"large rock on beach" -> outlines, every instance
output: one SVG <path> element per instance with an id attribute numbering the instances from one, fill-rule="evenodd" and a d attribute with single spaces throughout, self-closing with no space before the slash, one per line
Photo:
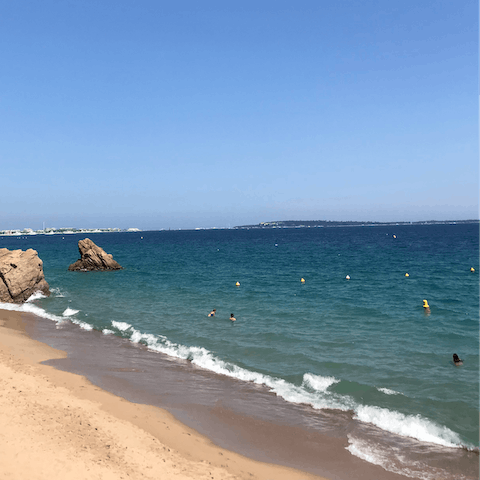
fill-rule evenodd
<path id="1" fill-rule="evenodd" d="M 25 251 L 19 250 L 9 250 L 5 248 L 0 248 L 0 302 L 11 303 L 21 303 L 25 301 L 36 292 L 40 292 L 46 296 L 50 296 L 49 286 L 45 279 L 43 269 L 43 262 L 38 256 L 37 250 L 29 249 Z"/>
<path id="2" fill-rule="evenodd" d="M 94 242 L 87 238 L 78 242 L 79 251 L 81 258 L 69 266 L 67 270 L 74 271 L 95 271 L 118 270 L 123 268 L 114 260 L 112 255 L 107 253 L 101 248 L 97 246 Z"/>

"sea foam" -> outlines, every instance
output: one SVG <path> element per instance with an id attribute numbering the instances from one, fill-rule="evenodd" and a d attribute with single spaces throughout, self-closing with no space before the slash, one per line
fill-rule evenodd
<path id="1" fill-rule="evenodd" d="M 377 390 L 387 395 L 404 395 L 399 392 L 387 388 L 383 388 L 377 387 Z"/>
<path id="2" fill-rule="evenodd" d="M 80 311 L 68 308 L 67 308 L 61 316 L 50 313 L 41 307 L 32 302 L 34 301 L 46 297 L 42 294 L 39 295 L 35 294 L 28 299 L 28 301 L 22 304 L 0 303 L 0 309 L 29 313 L 31 313 L 39 317 L 47 319 L 54 322 L 58 325 L 60 325 L 67 320 L 78 325 L 83 329 L 88 330 L 92 330 L 93 326 L 86 322 L 73 318 L 73 316 Z"/>
<path id="3" fill-rule="evenodd" d="M 42 292 L 38 291 L 34 293 L 26 300 L 27 303 L 32 302 L 39 299 L 43 298 L 47 298 L 46 297 Z"/>
<path id="4" fill-rule="evenodd" d="M 352 410 L 356 418 L 360 421 L 373 424 L 386 431 L 403 436 L 444 446 L 458 448 L 462 447 L 460 437 L 453 431 L 419 415 L 405 415 L 399 412 L 373 406 L 361 405 L 354 401 L 352 397 L 332 391 L 329 387 L 341 381 L 335 377 L 316 375 L 308 372 L 304 374 L 302 384 L 296 385 L 279 378 L 246 369 L 216 357 L 213 353 L 202 347 L 194 346 L 186 346 L 172 342 L 164 336 L 141 332 L 128 323 L 112 321 L 112 327 L 129 334 L 131 343 L 143 343 L 151 350 L 177 358 L 191 361 L 195 365 L 213 372 L 243 381 L 263 385 L 278 396 L 291 403 L 309 405 L 316 409 L 336 409 L 344 411 Z M 385 389 L 386 395 L 399 394 L 391 390 Z"/>
<path id="5" fill-rule="evenodd" d="M 128 335 L 132 343 L 143 343 L 151 350 L 181 359 L 187 359 L 198 366 L 219 374 L 264 386 L 277 395 L 290 403 L 311 405 L 314 409 L 336 409 L 344 411 L 352 410 L 358 420 L 373 424 L 384 430 L 395 434 L 445 446 L 458 448 L 463 446 L 458 435 L 446 427 L 437 425 L 432 421 L 419 415 L 405 415 L 399 412 L 373 406 L 360 405 L 347 395 L 342 395 L 331 391 L 329 387 L 341 381 L 334 377 L 317 375 L 308 372 L 303 375 L 302 385 L 295 385 L 283 379 L 245 369 L 219 358 L 203 347 L 182 345 L 172 342 L 164 336 L 140 332 L 127 322 L 112 321 L 111 324 L 114 329 Z M 0 304 L 0 309 L 28 312 L 53 321 L 59 324 L 68 319 L 84 330 L 92 330 L 93 326 L 86 322 L 76 319 L 72 316 L 79 311 L 67 308 L 62 317 L 49 313 L 32 302 L 22 304 Z M 349 450 L 356 455 L 368 455 L 367 450 L 359 448 L 358 443 Z M 387 389 L 378 389 L 389 395 L 398 393 Z M 103 329 L 104 334 L 114 333 L 112 329 Z"/>
<path id="6" fill-rule="evenodd" d="M 125 331 L 132 327 L 131 325 L 125 322 L 111 321 L 113 327 L 123 332 L 124 331 Z"/>
<path id="7" fill-rule="evenodd" d="M 324 376 L 315 375 L 310 373 L 306 373 L 303 378 L 303 384 L 307 387 L 309 387 L 316 391 L 323 392 L 327 390 L 330 386 L 341 381 L 334 377 Z"/>
<path id="8" fill-rule="evenodd" d="M 350 434 L 347 435 L 349 444 L 346 448 L 351 454 L 368 462 L 380 466 L 387 471 L 408 477 L 423 480 L 437 480 L 441 479 L 448 480 L 469 480 L 465 476 L 456 474 L 454 478 L 444 470 L 430 466 L 423 462 L 410 459 L 406 460 L 404 454 L 391 447 L 383 447 L 375 442 L 355 437 Z"/>
<path id="9" fill-rule="evenodd" d="M 449 447 L 461 447 L 461 439 L 456 433 L 444 426 L 440 426 L 430 420 L 419 415 L 405 415 L 399 412 L 389 410 L 384 408 L 372 406 L 359 405 L 355 410 L 355 417 L 361 421 L 373 424 L 386 431 L 397 434 L 402 436 L 414 438 L 420 441 L 434 443 Z"/>
<path id="10" fill-rule="evenodd" d="M 85 330 L 89 331 L 93 330 L 93 326 L 86 322 L 80 321 L 75 321 L 76 324 L 81 328 Z"/>
<path id="11" fill-rule="evenodd" d="M 51 289 L 50 290 L 51 294 L 58 298 L 62 298 L 66 296 L 64 292 L 62 292 L 60 288 L 56 287 Z"/>
<path id="12" fill-rule="evenodd" d="M 305 374 L 302 385 L 298 386 L 288 382 L 286 380 L 257 372 L 248 370 L 219 358 L 203 347 L 182 345 L 172 342 L 165 337 L 140 332 L 127 323 L 123 322 L 112 321 L 112 326 L 123 332 L 129 331 L 132 343 L 143 343 L 151 350 L 177 358 L 188 360 L 200 367 L 218 374 L 244 381 L 266 386 L 272 392 L 291 403 L 302 404 L 308 404 L 317 409 L 330 408 L 345 410 L 353 409 L 355 405 L 350 397 L 340 395 L 327 391 L 331 385 L 339 382 L 337 378 L 331 377 L 314 375 L 310 373 Z"/>
<path id="13" fill-rule="evenodd" d="M 55 322 L 59 322 L 63 321 L 63 318 L 53 314 L 47 312 L 42 308 L 30 302 L 25 302 L 27 303 L 20 304 L 0 303 L 0 309 L 30 313 L 31 313 L 37 316 L 51 320 Z"/>

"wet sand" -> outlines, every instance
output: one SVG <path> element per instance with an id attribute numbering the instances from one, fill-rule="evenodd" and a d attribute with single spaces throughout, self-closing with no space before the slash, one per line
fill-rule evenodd
<path id="1" fill-rule="evenodd" d="M 211 441 L 181 423 L 165 410 L 147 405 L 135 404 L 95 386 L 82 376 L 62 371 L 40 363 L 47 360 L 65 358 L 66 354 L 28 337 L 23 331 L 29 315 L 0 310 L 0 435 L 2 446 L 2 478 L 17 479 L 110 479 L 259 479 L 305 479 L 322 478 L 287 468 L 254 461 L 214 445 Z"/>
<path id="2" fill-rule="evenodd" d="M 45 461 L 45 468 L 56 465 L 56 469 L 45 470 L 45 475 L 35 478 L 56 478 L 68 473 L 70 478 L 155 478 L 319 479 L 398 480 L 407 478 L 349 454 L 347 435 L 385 438 L 385 433 L 353 419 L 351 412 L 315 411 L 306 405 L 292 405 L 261 386 L 212 373 L 186 361 L 149 351 L 144 345 L 132 343 L 125 339 L 95 331 L 86 331 L 67 321 L 59 324 L 28 314 L 0 310 L 0 358 L 0 377 L 9 383 L 1 390 L 7 393 L 0 400 L 0 435 L 17 439 L 8 458 L 25 458 L 20 462 L 12 462 L 11 468 L 36 468 L 22 451 L 36 451 L 45 444 L 46 451 L 34 458 L 33 463 Z M 443 450 L 438 453 L 439 461 L 462 465 L 466 462 L 457 451 L 447 460 Z M 28 380 L 42 396 L 36 395 L 22 384 Z M 26 478 L 30 470 L 21 470 L 19 474 L 6 478 Z M 12 418 L 8 409 L 22 408 Z M 393 438 L 393 448 L 403 439 Z M 78 468 L 64 469 L 78 461 Z M 30 436 L 32 429 L 38 436 Z M 22 437 L 16 431 L 26 432 Z M 8 423 L 10 430 L 2 428 Z M 420 459 L 426 452 L 419 452 Z"/>

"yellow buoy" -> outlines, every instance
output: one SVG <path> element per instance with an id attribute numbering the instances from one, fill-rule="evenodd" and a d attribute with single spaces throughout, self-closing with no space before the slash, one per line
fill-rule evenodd
<path id="1" fill-rule="evenodd" d="M 305 283 L 305 279 L 302 277 L 300 281 L 302 282 L 300 283 Z"/>
<path id="2" fill-rule="evenodd" d="M 236 284 L 237 288 L 238 287 L 240 286 L 240 282 L 237 281 Z"/>
<path id="3" fill-rule="evenodd" d="M 475 270 L 472 266 L 470 270 L 471 272 L 475 272 Z"/>
<path id="4" fill-rule="evenodd" d="M 393 238 L 396 238 L 396 235 L 393 235 Z"/>
<path id="5" fill-rule="evenodd" d="M 426 299 L 424 299 L 423 302 L 423 307 L 426 308 L 430 308 Z"/>
<path id="6" fill-rule="evenodd" d="M 409 273 L 405 273 L 405 277 L 409 277 Z"/>

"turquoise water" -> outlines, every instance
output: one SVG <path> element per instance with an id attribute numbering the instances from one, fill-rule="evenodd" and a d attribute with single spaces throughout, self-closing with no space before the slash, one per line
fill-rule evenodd
<path id="1" fill-rule="evenodd" d="M 479 390 L 479 236 L 478 225 L 457 225 L 249 230 L 174 231 L 96 234 L 88 236 L 125 267 L 121 272 L 67 272 L 68 265 L 78 259 L 78 235 L 0 237 L 0 247 L 36 249 L 44 263 L 45 276 L 53 292 L 51 298 L 39 298 L 22 307 L 57 322 L 67 318 L 87 330 L 92 328 L 148 345 L 151 350 L 183 358 L 216 373 L 262 384 L 289 402 L 311 404 L 315 409 L 332 408 L 353 411 L 356 419 L 373 424 L 387 432 L 447 447 L 478 448 Z M 362 442 L 351 438 L 351 453 L 362 457 Z M 462 367 L 454 367 L 451 354 L 456 353 L 465 361 Z M 432 311 L 426 316 L 421 300 L 427 299 Z M 206 315 L 215 307 L 218 315 L 212 319 Z M 228 320 L 231 313 L 238 319 L 234 324 Z"/>

